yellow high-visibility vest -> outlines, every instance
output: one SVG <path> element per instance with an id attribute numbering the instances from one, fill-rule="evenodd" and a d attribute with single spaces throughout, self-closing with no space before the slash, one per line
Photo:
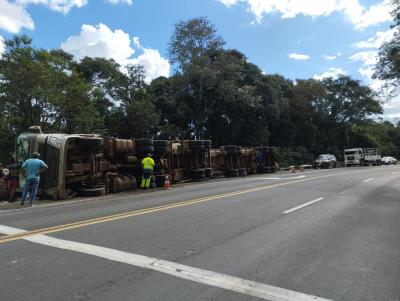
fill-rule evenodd
<path id="1" fill-rule="evenodd" d="M 147 157 L 142 160 L 142 165 L 143 169 L 153 169 L 155 164 L 153 159 L 151 157 Z"/>

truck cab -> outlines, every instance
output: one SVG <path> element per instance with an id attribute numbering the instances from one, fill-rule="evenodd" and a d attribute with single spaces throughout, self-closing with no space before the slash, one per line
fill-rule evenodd
<path id="1" fill-rule="evenodd" d="M 345 149 L 344 152 L 345 166 L 350 167 L 348 166 L 357 165 L 364 165 L 364 154 L 362 148 L 355 148 L 351 149 Z"/>
<path id="2" fill-rule="evenodd" d="M 97 150 L 103 143 L 103 139 L 96 135 L 90 135 L 78 134 L 74 135 L 60 134 L 43 134 L 38 127 L 32 127 L 27 132 L 19 135 L 17 139 L 16 151 L 17 159 L 20 164 L 30 158 L 33 152 L 39 152 L 42 160 L 50 167 L 41 175 L 38 192 L 38 195 L 46 196 L 52 199 L 65 199 L 74 195 L 74 190 L 79 189 L 79 185 L 84 181 L 98 181 L 101 165 L 97 157 Z M 77 161 L 75 165 L 88 165 L 88 172 L 75 175 L 69 172 L 74 166 L 71 162 L 73 156 L 78 156 Z M 20 187 L 23 187 L 25 183 L 25 176 L 22 171 L 20 174 Z"/>
<path id="3" fill-rule="evenodd" d="M 370 164 L 374 165 L 375 166 L 380 166 L 381 164 L 382 157 L 381 156 L 381 152 L 379 148 L 354 148 L 352 149 L 348 149 L 344 150 L 344 151 L 345 166 L 350 166 L 355 165 L 366 166 Z"/>

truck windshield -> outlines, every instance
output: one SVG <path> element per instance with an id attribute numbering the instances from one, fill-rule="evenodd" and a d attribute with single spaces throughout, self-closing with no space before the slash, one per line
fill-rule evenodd
<path id="1" fill-rule="evenodd" d="M 345 155 L 354 155 L 359 152 L 353 151 L 347 151 L 346 150 Z"/>

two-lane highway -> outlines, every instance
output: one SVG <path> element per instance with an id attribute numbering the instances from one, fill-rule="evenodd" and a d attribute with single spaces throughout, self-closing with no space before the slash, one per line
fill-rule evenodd
<path id="1" fill-rule="evenodd" d="M 140 194 L 124 194 L 95 200 L 81 201 L 0 212 L 0 300 L 217 300 L 400 300 L 400 193 L 400 167 L 394 166 L 320 170 L 294 174 L 261 175 L 244 178 L 178 186 L 169 191 Z"/>

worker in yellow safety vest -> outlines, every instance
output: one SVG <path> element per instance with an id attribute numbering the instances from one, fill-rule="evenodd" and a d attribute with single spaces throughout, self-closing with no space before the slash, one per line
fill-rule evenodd
<path id="1" fill-rule="evenodd" d="M 151 154 L 147 154 L 147 155 L 142 161 L 143 175 L 141 183 L 141 188 L 144 189 L 148 189 L 150 188 L 151 176 L 153 172 L 154 165 L 155 165 L 154 161 L 151 157 Z"/>

